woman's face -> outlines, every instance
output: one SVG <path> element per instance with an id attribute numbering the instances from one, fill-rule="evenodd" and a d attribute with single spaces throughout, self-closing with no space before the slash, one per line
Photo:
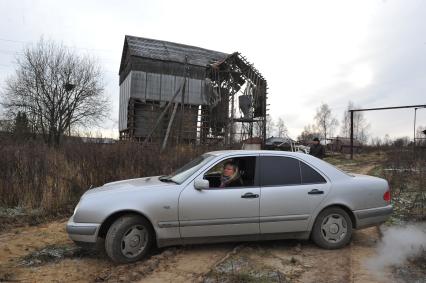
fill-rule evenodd
<path id="1" fill-rule="evenodd" d="M 232 176 L 235 172 L 234 167 L 231 165 L 226 165 L 223 170 L 223 175 L 227 177 L 228 177 Z"/>

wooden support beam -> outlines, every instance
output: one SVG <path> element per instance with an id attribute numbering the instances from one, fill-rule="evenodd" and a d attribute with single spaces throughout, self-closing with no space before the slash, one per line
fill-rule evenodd
<path id="1" fill-rule="evenodd" d="M 149 139 L 152 135 L 160 123 L 162 119 L 167 112 L 170 107 L 173 103 L 175 99 L 181 91 L 182 87 L 184 87 L 186 82 L 186 80 L 185 79 L 182 85 L 181 85 L 175 93 L 174 95 L 158 118 L 154 126 L 151 130 L 150 132 L 145 139 L 142 145 L 145 146 Z"/>
<path id="2" fill-rule="evenodd" d="M 162 152 L 165 148 L 167 144 L 168 137 L 170 132 L 177 109 L 178 105 L 178 103 L 175 103 L 171 117 L 169 122 L 168 125 L 161 149 Z"/>

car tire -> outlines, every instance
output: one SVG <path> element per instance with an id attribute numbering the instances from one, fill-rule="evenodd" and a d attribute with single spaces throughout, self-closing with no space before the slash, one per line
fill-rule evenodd
<path id="1" fill-rule="evenodd" d="M 149 251 L 154 241 L 154 232 L 150 223 L 144 217 L 136 215 L 126 215 L 119 218 L 112 224 L 107 233 L 105 241 L 105 251 L 111 260 L 117 263 L 129 263 L 137 261 L 143 258 Z"/>
<path id="2" fill-rule="evenodd" d="M 317 217 L 314 224 L 311 235 L 312 240 L 320 247 L 326 249 L 337 249 L 341 248 L 345 246 L 350 242 L 352 234 L 352 223 L 351 219 L 345 210 L 338 207 L 331 207 L 323 210 Z"/>

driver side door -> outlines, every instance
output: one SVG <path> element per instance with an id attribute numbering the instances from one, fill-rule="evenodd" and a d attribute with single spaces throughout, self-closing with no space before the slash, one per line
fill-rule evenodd
<path id="1" fill-rule="evenodd" d="M 259 226 L 259 216 L 260 190 L 258 176 L 258 155 L 231 157 L 241 164 L 246 164 L 244 168 L 239 168 L 241 172 L 246 179 L 241 186 L 220 188 L 216 187 L 200 190 L 194 189 L 194 181 L 199 178 L 206 179 L 213 175 L 210 171 L 221 163 L 231 158 L 229 157 L 220 160 L 201 174 L 184 189 L 179 198 L 179 213 L 180 233 L 182 238 L 189 238 L 193 239 L 197 238 L 214 237 L 240 236 L 245 235 L 258 236 L 260 231 Z"/>

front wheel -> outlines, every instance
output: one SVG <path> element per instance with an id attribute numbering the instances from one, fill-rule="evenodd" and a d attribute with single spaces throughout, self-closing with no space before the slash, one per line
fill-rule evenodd
<path id="1" fill-rule="evenodd" d="M 119 218 L 112 224 L 107 233 L 105 243 L 105 249 L 108 256 L 116 263 L 128 263 L 137 261 L 144 257 L 149 252 L 154 240 L 154 232 L 149 222 L 143 217 L 136 215 L 126 215 Z"/>
<path id="2" fill-rule="evenodd" d="M 349 216 L 343 209 L 336 207 L 331 207 L 325 209 L 318 215 L 313 227 L 312 234 L 312 240 L 319 246 L 326 249 L 336 249 L 341 248 L 345 246 L 350 242 L 352 234 L 352 222 Z"/>

